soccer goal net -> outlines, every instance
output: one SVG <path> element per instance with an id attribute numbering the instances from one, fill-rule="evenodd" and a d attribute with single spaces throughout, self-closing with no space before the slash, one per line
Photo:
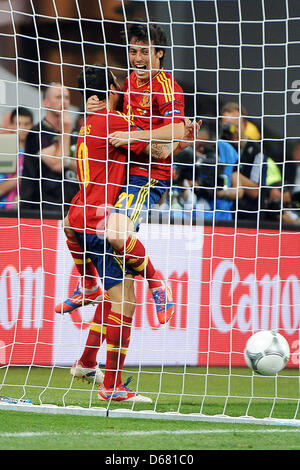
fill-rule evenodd
<path id="1" fill-rule="evenodd" d="M 0 133 L 0 408 L 82 414 L 246 421 L 250 422 L 299 424 L 300 230 L 300 149 L 299 126 L 300 80 L 300 6 L 297 0 L 152 0 L 71 0 L 4 0 L 0 2 Z M 246 365 L 243 352 L 250 335 L 261 330 L 275 330 L 287 339 L 291 353 L 285 368 L 273 376 L 258 375 Z M 110 291 L 106 300 L 81 306 L 95 291 L 87 283 L 90 258 L 112 283 L 105 284 L 103 276 L 96 280 L 100 288 Z M 110 217 L 106 209 L 109 204 L 128 212 L 112 211 L 120 224 L 124 219 L 126 237 L 121 249 L 107 239 Z M 111 111 L 112 119 L 105 110 L 87 110 L 88 86 Z M 114 376 L 114 387 L 103 383 L 99 401 L 99 373 L 95 376 L 95 362 L 103 373 Z M 85 73 L 87 67 L 103 72 L 100 91 Z M 120 148 L 106 140 L 110 130 L 125 132 Z M 176 310 L 167 323 L 159 322 L 157 312 L 172 313 L 172 298 Z M 94 215 L 101 221 L 101 236 L 95 232 Z M 94 316 L 107 304 L 108 318 Z M 72 233 L 66 236 L 63 219 L 70 214 L 67 226 Z M 89 362 L 79 362 L 89 347 Z M 70 202 L 80 189 L 80 202 Z M 83 210 L 70 218 L 75 205 Z M 118 84 L 109 82 L 111 70 Z M 149 131 L 140 139 L 135 133 Z M 75 380 L 82 374 L 88 381 Z M 105 168 L 100 180 L 98 168 Z M 82 88 L 77 80 L 82 73 Z M 118 102 L 115 112 L 111 101 Z M 60 314 L 71 306 L 73 311 Z M 127 237 L 132 222 L 133 232 Z"/>

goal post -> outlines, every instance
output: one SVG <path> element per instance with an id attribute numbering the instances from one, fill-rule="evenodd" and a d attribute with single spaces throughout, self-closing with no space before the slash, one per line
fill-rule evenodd
<path id="1" fill-rule="evenodd" d="M 184 0 L 102 0 L 65 2 L 61 0 L 41 1 L 6 0 L 0 3 L 0 113 L 0 409 L 118 417 L 128 416 L 167 419 L 183 419 L 299 426 L 300 262 L 300 208 L 299 156 L 300 53 L 299 48 L 300 8 L 296 0 Z M 4 138 L 13 131 L 21 138 L 24 129 L 20 119 L 23 107 L 31 111 L 34 125 L 39 124 L 49 109 L 45 99 L 49 89 L 59 82 L 68 90 L 70 102 L 64 100 L 63 111 L 68 113 L 75 131 L 62 131 L 63 135 L 73 134 L 65 158 L 72 161 L 78 133 L 85 120 L 83 99 L 76 79 L 84 67 L 103 63 L 113 71 L 121 85 L 132 71 L 129 61 L 128 37 L 122 33 L 129 24 L 159 25 L 166 32 L 164 71 L 171 74 L 171 83 L 162 81 L 166 95 L 171 95 L 174 80 L 183 88 L 186 118 L 202 123 L 198 138 L 177 156 L 172 156 L 172 172 L 163 197 L 149 212 L 136 235 L 145 247 L 153 264 L 171 287 L 176 310 L 169 323 L 160 326 L 149 286 L 141 275 L 135 278 L 136 303 L 129 346 L 123 370 L 124 380 L 133 375 L 133 390 L 152 399 L 152 404 L 98 401 L 96 384 L 76 382 L 69 371 L 83 352 L 96 306 L 83 307 L 63 316 L 55 314 L 55 306 L 72 294 L 80 278 L 67 247 L 62 220 L 69 193 L 62 193 L 62 200 L 42 198 L 45 185 L 60 182 L 77 192 L 77 178 L 69 165 L 61 177 L 45 177 L 40 165 L 37 172 L 25 176 L 29 189 L 35 188 L 38 197 L 34 200 L 22 199 L 23 167 L 19 164 L 24 148 L 19 150 L 15 172 L 2 171 L 7 158 L 15 153 Z M 291 354 L 286 368 L 274 377 L 259 376 L 247 368 L 243 355 L 245 344 L 253 332 L 275 329 L 287 339 Z M 17 181 L 14 200 L 7 200 L 1 190 L 5 181 Z M 256 159 L 243 160 L 244 146 L 249 140 L 258 148 Z M 101 369 L 105 369 L 106 347 L 104 342 L 97 356 Z M 149 107 L 149 95 L 141 98 L 141 115 Z M 17 117 L 14 129 L 10 114 L 15 108 Z M 51 126 L 45 131 L 49 138 L 55 132 Z M 40 129 L 34 127 L 38 140 L 42 144 Z M 223 107 L 234 102 L 238 108 Z M 83 164 L 82 173 L 86 179 L 87 173 Z M 35 162 L 41 157 L 31 154 Z"/>

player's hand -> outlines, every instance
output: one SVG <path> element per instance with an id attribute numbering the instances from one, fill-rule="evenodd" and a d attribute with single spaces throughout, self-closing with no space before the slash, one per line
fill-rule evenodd
<path id="1" fill-rule="evenodd" d="M 117 131 L 108 136 L 109 142 L 111 145 L 117 148 L 121 146 L 128 145 L 130 140 L 129 136 L 129 132 L 125 132 Z"/>
<path id="2" fill-rule="evenodd" d="M 87 101 L 86 106 L 87 114 L 92 114 L 105 108 L 105 103 L 101 102 L 100 102 L 99 98 L 95 95 L 92 95 Z"/>
<path id="3" fill-rule="evenodd" d="M 196 140 L 199 136 L 199 132 L 202 124 L 202 120 L 198 120 L 200 121 L 196 122 L 195 131 L 195 138 Z"/>
<path id="4" fill-rule="evenodd" d="M 202 124 L 202 120 L 197 121 L 199 122 L 193 121 L 193 123 L 190 119 L 186 118 L 185 121 L 185 125 L 184 132 L 183 141 L 181 141 L 179 145 L 181 150 L 185 148 L 190 146 L 193 141 L 194 143 L 195 139 L 197 139 L 200 128 Z"/>
<path id="5" fill-rule="evenodd" d="M 197 121 L 199 122 L 188 120 L 190 119 L 186 119 L 185 122 L 185 129 L 184 140 L 194 141 L 198 136 L 200 128 L 202 124 L 202 120 Z"/>

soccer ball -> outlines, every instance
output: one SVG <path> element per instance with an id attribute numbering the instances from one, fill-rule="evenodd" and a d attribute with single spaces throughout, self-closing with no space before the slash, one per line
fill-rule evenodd
<path id="1" fill-rule="evenodd" d="M 254 334 L 248 339 L 244 352 L 245 361 L 248 367 L 259 374 L 268 376 L 275 375 L 285 367 L 289 359 L 290 351 L 288 343 L 282 335 L 275 331 L 265 330 L 267 331 L 260 331 Z"/>

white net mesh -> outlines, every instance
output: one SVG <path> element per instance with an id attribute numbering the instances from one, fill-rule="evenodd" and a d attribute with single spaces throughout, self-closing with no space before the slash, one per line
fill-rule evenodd
<path id="1" fill-rule="evenodd" d="M 35 405 L 52 404 L 65 411 L 69 405 L 95 412 L 113 412 L 117 405 L 111 400 L 98 402 L 96 384 L 78 384 L 69 373 L 70 368 L 83 354 L 96 306 L 85 306 L 63 316 L 55 314 L 55 307 L 73 293 L 80 277 L 68 248 L 61 221 L 79 187 L 76 169 L 76 140 L 82 124 L 87 125 L 83 98 L 76 81 L 84 66 L 104 64 L 113 71 L 122 87 L 132 70 L 127 25 L 134 24 L 157 25 L 165 31 L 167 37 L 163 67 L 165 75 L 162 80 L 163 94 L 171 96 L 176 82 L 183 88 L 185 103 L 184 116 L 203 123 L 198 138 L 172 158 L 170 181 L 153 208 L 147 200 L 148 215 L 137 234 L 156 269 L 171 287 L 176 311 L 167 325 L 159 325 L 151 291 L 145 279 L 145 264 L 135 282 L 136 303 L 129 346 L 123 370 L 123 383 L 130 374 L 134 377 L 134 390 L 152 399 L 152 404 L 122 402 L 125 409 L 183 414 L 191 417 L 206 415 L 242 416 L 259 418 L 299 419 L 299 297 L 300 293 L 299 204 L 300 185 L 299 160 L 299 44 L 300 8 L 297 0 L 179 1 L 75 0 L 71 1 L 0 1 L 0 109 L 2 118 L 0 140 L 0 299 L 0 395 L 32 400 Z M 276 329 L 288 340 L 291 353 L 287 367 L 275 377 L 258 376 L 246 367 L 243 354 L 246 341 L 254 331 Z M 154 78 L 140 101 L 139 118 L 151 113 L 147 128 L 154 130 L 154 92 Z M 105 342 L 96 357 L 104 372 L 106 357 Z M 170 112 L 172 124 L 171 137 L 175 137 L 176 99 Z M 58 90 L 60 109 L 48 97 Z M 153 179 L 154 155 L 147 170 L 147 178 Z M 129 84 L 128 111 L 135 99 Z M 129 164 L 126 171 L 128 189 L 131 175 Z M 86 166 L 82 167 L 83 181 L 87 182 Z M 20 148 L 16 152 L 16 130 Z M 130 192 L 124 198 L 129 206 Z"/>

